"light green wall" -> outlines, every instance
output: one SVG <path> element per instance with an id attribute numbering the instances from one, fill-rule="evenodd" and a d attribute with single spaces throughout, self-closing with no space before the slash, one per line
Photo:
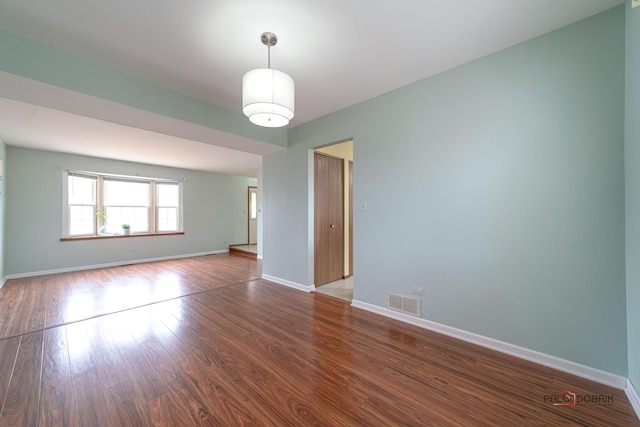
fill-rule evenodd
<path id="1" fill-rule="evenodd" d="M 258 234 L 257 239 L 257 248 L 258 256 L 261 260 L 263 256 L 263 241 L 264 243 L 263 235 L 264 231 L 263 226 L 264 222 L 263 215 L 263 176 L 262 169 L 260 169 L 257 174 L 258 198 L 258 218 L 257 230 Z"/>
<path id="2" fill-rule="evenodd" d="M 0 70 L 53 85 L 171 117 L 280 146 L 286 146 L 286 129 L 266 129 L 251 124 L 244 115 L 224 109 L 206 102 L 178 93 L 140 79 L 85 60 L 0 30 Z"/>
<path id="3" fill-rule="evenodd" d="M 640 121 L 637 116 L 640 109 L 640 83 L 637 78 L 640 73 L 640 8 L 630 9 L 630 1 L 626 3 L 626 65 L 625 148 L 626 200 L 626 257 L 627 279 L 627 318 L 629 377 L 636 391 L 640 392 Z"/>
<path id="4" fill-rule="evenodd" d="M 255 185 L 256 179 L 86 157 L 20 148 L 8 146 L 7 151 L 6 209 L 5 252 L 5 275 L 32 273 L 92 265 L 224 250 L 244 231 L 237 217 L 242 214 L 241 197 L 246 198 L 247 185 Z M 184 178 L 183 191 L 184 235 L 61 242 L 62 224 L 62 195 L 63 169 L 79 170 L 126 175 L 173 179 Z"/>
<path id="5" fill-rule="evenodd" d="M 0 180 L 0 281 L 1 283 L 5 275 L 5 235 L 6 224 L 5 219 L 5 193 L 6 171 L 5 173 L 6 163 L 6 146 L 3 140 L 0 137 L 0 158 L 3 159 L 3 176 Z"/>
<path id="6" fill-rule="evenodd" d="M 263 160 L 262 190 L 263 212 L 263 258 L 263 273 L 269 275 L 302 284 L 313 284 L 312 257 L 312 243 L 309 238 L 308 220 L 309 216 L 309 197 L 313 198 L 311 181 L 308 176 L 309 167 L 313 164 L 313 157 L 307 150 L 289 149 L 279 151 L 277 156 L 266 156 Z"/>
<path id="7" fill-rule="evenodd" d="M 311 165 L 307 157 L 311 148 L 354 137 L 354 299 L 384 307 L 387 290 L 408 295 L 412 286 L 424 287 L 423 318 L 625 376 L 627 372 L 624 241 L 624 11 L 621 7 L 290 130 L 288 149 L 265 157 L 263 166 L 266 215 L 263 273 L 302 284 L 312 284 L 312 224 L 309 210 Z M 358 207 L 366 200 L 369 210 L 363 213 Z"/>

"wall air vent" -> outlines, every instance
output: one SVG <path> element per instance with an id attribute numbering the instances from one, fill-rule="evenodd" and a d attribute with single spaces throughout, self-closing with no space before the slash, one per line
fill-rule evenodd
<path id="1" fill-rule="evenodd" d="M 421 305 L 419 299 L 411 298 L 396 294 L 388 292 L 387 295 L 387 308 L 407 314 L 415 316 L 420 317 Z"/>

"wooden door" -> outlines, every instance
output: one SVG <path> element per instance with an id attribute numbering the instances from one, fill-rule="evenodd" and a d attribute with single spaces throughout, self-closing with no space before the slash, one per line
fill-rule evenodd
<path id="1" fill-rule="evenodd" d="M 314 161 L 314 232 L 315 238 L 314 257 L 315 285 L 317 286 L 344 278 L 344 185 L 343 160 L 315 152 Z"/>

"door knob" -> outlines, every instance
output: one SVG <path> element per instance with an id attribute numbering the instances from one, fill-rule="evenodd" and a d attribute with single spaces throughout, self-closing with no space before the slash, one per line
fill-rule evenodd
<path id="1" fill-rule="evenodd" d="M 335 226 L 336 225 L 332 224 L 331 223 L 330 228 L 335 228 Z"/>

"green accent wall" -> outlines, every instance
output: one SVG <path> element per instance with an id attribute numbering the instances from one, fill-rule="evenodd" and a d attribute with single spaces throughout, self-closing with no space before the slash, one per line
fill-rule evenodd
<path id="1" fill-rule="evenodd" d="M 6 165 L 7 167 L 6 156 L 6 146 L 3 140 L 0 137 L 0 157 L 3 161 L 2 172 L 2 177 L 0 180 L 0 283 L 5 276 L 5 231 L 6 227 L 5 214 L 5 199 Z"/>
<path id="2" fill-rule="evenodd" d="M 631 9 L 629 0 L 626 6 L 626 64 L 625 149 L 626 197 L 626 262 L 627 284 L 627 322 L 628 344 L 629 378 L 636 391 L 640 393 L 640 121 L 637 116 L 640 111 L 640 83 L 637 78 L 640 74 L 640 8 Z"/>
<path id="3" fill-rule="evenodd" d="M 255 126 L 243 115 L 153 84 L 138 78 L 80 58 L 0 30 L 0 70 L 49 84 L 122 104 L 216 129 L 221 131 L 239 135 L 283 147 L 286 146 L 286 129 L 269 129 Z M 242 85 L 240 76 L 238 86 Z"/>
<path id="4" fill-rule="evenodd" d="M 352 137 L 354 141 L 354 299 L 385 307 L 387 291 L 409 295 L 412 286 L 423 287 L 422 318 L 624 376 L 627 375 L 627 330 L 625 271 L 624 120 L 625 8 L 618 8 L 289 130 L 289 149 L 265 156 L 263 168 L 265 214 L 264 273 L 305 285 L 313 284 L 312 167 L 308 154 L 313 148 Z M 366 201 L 368 211 L 358 208 Z"/>
<path id="5" fill-rule="evenodd" d="M 246 239 L 246 214 L 247 186 L 257 184 L 256 178 L 250 178 L 171 168 L 19 148 L 8 146 L 7 150 L 6 210 L 6 226 L 4 234 L 5 275 L 25 274 L 87 266 L 216 251 L 228 249 L 228 245 L 242 238 Z M 62 232 L 62 189 L 64 169 L 79 170 L 124 175 L 171 179 L 184 179 L 183 190 L 183 201 L 184 235 L 160 236 L 61 242 Z"/>

